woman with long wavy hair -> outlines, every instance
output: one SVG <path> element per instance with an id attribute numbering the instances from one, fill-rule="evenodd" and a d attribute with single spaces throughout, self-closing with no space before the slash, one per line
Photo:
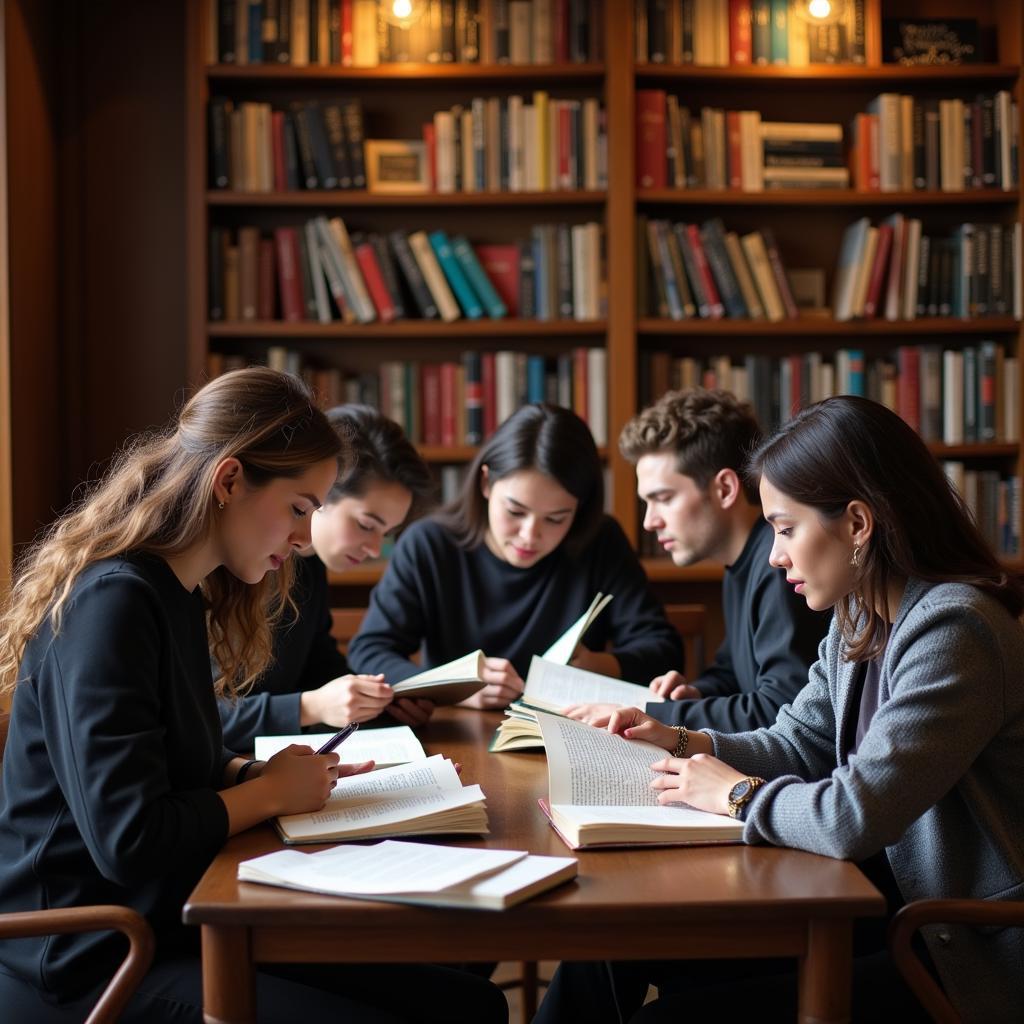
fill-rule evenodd
<path id="1" fill-rule="evenodd" d="M 275 815 L 311 811 L 322 806 L 339 775 L 368 770 L 370 764 L 339 768 L 338 756 L 293 746 L 255 768 L 224 750 L 216 696 L 243 693 L 270 661 L 272 628 L 289 604 L 292 553 L 310 543 L 310 519 L 336 481 L 343 444 L 298 379 L 254 367 L 224 375 L 197 392 L 167 429 L 129 443 L 100 483 L 45 534 L 23 557 L 0 629 L 0 687 L 13 697 L 0 804 L 0 912 L 118 902 L 146 916 L 157 936 L 157 958 L 124 1015 L 124 1021 L 203 1021 L 198 937 L 180 925 L 182 903 L 227 837 Z M 262 969 L 257 978 L 258 1020 L 291 1022 L 298 1007 L 322 1020 L 411 1020 L 451 1019 L 450 1006 L 466 1007 L 466 1020 L 505 1020 L 502 994 L 480 979 L 434 967 L 343 968 L 302 965 Z M 122 954 L 117 937 L 103 933 L 0 941 L 0 1002 L 5 1020 L 36 1024 L 82 1020 Z M 221 671 L 215 686 L 211 675 L 211 652 Z"/>

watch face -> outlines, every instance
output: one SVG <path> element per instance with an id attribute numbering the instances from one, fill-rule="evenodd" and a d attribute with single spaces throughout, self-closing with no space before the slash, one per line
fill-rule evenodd
<path id="1" fill-rule="evenodd" d="M 751 786 L 749 779 L 744 779 L 737 783 L 731 790 L 728 798 L 734 802 L 742 800 L 750 794 Z"/>

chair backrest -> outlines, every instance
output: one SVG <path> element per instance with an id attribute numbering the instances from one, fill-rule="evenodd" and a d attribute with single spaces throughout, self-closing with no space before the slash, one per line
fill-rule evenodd
<path id="1" fill-rule="evenodd" d="M 347 652 L 348 645 L 358 631 L 367 610 L 366 608 L 336 608 L 331 610 L 332 624 L 331 632 L 343 652 Z"/>
<path id="2" fill-rule="evenodd" d="M 705 668 L 707 611 L 706 606 L 701 604 L 666 604 L 665 608 L 666 618 L 682 637 L 685 653 L 685 667 L 684 674 L 691 679 L 697 677 Z"/>

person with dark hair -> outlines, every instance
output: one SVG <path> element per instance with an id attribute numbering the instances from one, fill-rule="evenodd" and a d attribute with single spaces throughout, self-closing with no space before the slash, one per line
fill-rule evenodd
<path id="1" fill-rule="evenodd" d="M 676 565 L 685 566 L 704 560 L 724 566 L 722 597 L 725 636 L 712 664 L 690 683 L 675 669 L 659 675 L 650 683 L 651 691 L 670 700 L 647 704 L 647 714 L 669 725 L 742 731 L 774 723 L 780 707 L 792 701 L 806 683 L 809 666 L 816 660 L 818 644 L 827 631 L 829 614 L 811 611 L 786 583 L 785 574 L 767 563 L 773 533 L 762 517 L 757 489 L 743 480 L 743 464 L 762 436 L 752 409 L 727 391 L 698 388 L 668 393 L 625 425 L 618 443 L 624 457 L 636 465 L 638 495 L 646 506 L 643 528 L 655 534 Z M 579 704 L 564 710 L 571 717 L 604 728 L 617 704 Z"/>
<path id="2" fill-rule="evenodd" d="M 867 399 L 843 396 L 810 406 L 757 448 L 748 467 L 775 535 L 770 558 L 812 609 L 835 608 L 833 621 L 807 685 L 771 727 L 734 735 L 716 730 L 677 732 L 638 710 L 617 710 L 607 726 L 614 733 L 682 751 L 651 764 L 659 804 L 679 803 L 744 819 L 744 842 L 774 844 L 856 861 L 887 898 L 890 913 L 909 901 L 936 898 L 1024 899 L 1024 802 L 1019 781 L 1024 774 L 1023 585 L 1001 566 L 923 440 L 897 414 Z M 791 1021 L 796 1013 L 796 986 L 791 961 L 765 963 L 639 964 L 563 965 L 537 1019 L 652 1022 L 686 1020 L 728 1004 L 731 1015 Z M 1024 1001 L 1024 929 L 950 925 L 924 929 L 921 953 L 965 1022 L 1018 1021 Z M 853 1020 L 927 1020 L 887 955 L 884 928 L 854 929 Z M 649 981 L 659 986 L 659 999 L 640 1009 Z"/>
<path id="3" fill-rule="evenodd" d="M 681 659 L 681 642 L 648 589 L 645 575 L 618 524 L 603 512 L 603 473 L 597 450 L 586 424 L 570 410 L 546 404 L 530 404 L 513 413 L 481 448 L 469 469 L 460 496 L 440 512 L 405 531 L 378 586 L 374 589 L 368 613 L 350 648 L 350 661 L 355 671 L 383 673 L 389 681 L 398 681 L 420 671 L 409 655 L 422 649 L 424 668 L 442 664 L 479 647 L 486 653 L 485 687 L 466 703 L 477 708 L 502 708 L 522 692 L 531 657 L 542 652 L 579 618 L 599 590 L 615 597 L 586 634 L 573 664 L 602 674 L 642 681 Z"/>
<path id="4" fill-rule="evenodd" d="M 341 776 L 367 771 L 373 763 L 340 766 L 337 753 L 316 754 L 308 746 L 289 746 L 264 765 L 252 765 L 224 749 L 215 696 L 244 691 L 270 660 L 272 627 L 289 600 L 292 554 L 309 543 L 311 517 L 335 482 L 346 449 L 300 380 L 254 366 L 219 376 L 197 392 L 168 427 L 128 445 L 102 480 L 25 554 L 0 621 L 0 694 L 14 694 L 0 790 L 0 913 L 118 903 L 145 916 L 156 938 L 155 958 L 120 1019 L 129 1024 L 204 1020 L 199 934 L 181 924 L 182 905 L 228 837 L 277 815 L 317 811 Z M 318 1020 L 505 1022 L 508 1010 L 501 992 L 481 978 L 437 966 L 261 965 L 255 976 L 258 1021 L 290 1024 L 298 1009 Z M 84 1020 L 124 953 L 122 937 L 110 932 L 0 940 L 0 1000 L 4 1020 L 18 1024 L 63 1024 Z M 211 652 L 222 672 L 215 685 L 211 671 Z"/>
<path id="5" fill-rule="evenodd" d="M 327 571 L 343 572 L 369 558 L 379 557 L 384 538 L 403 523 L 414 507 L 423 508 L 433 495 L 433 482 L 428 469 L 399 425 L 370 407 L 352 404 L 329 409 L 326 417 L 353 454 L 312 519 L 310 546 L 295 559 L 294 608 L 275 630 L 272 662 L 244 698 L 219 702 L 226 747 L 239 752 L 251 752 L 257 735 L 295 735 L 303 728 L 322 724 L 336 729 L 351 722 L 368 722 L 385 710 L 401 723 L 415 725 L 430 714 L 423 702 L 407 699 L 393 700 L 392 690 L 380 675 L 352 675 L 332 634 Z"/>

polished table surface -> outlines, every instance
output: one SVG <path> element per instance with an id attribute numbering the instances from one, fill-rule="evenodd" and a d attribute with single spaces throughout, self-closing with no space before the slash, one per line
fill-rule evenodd
<path id="1" fill-rule="evenodd" d="M 315 895 L 236 881 L 238 862 L 283 847 L 269 825 L 233 837 L 215 859 L 184 907 L 184 921 L 202 927 L 206 1020 L 248 1022 L 253 1020 L 252 963 L 265 961 L 434 961 L 628 958 L 705 957 L 793 956 L 799 960 L 801 1021 L 842 1021 L 848 1017 L 852 919 L 884 913 L 884 899 L 852 864 L 792 850 L 734 845 L 664 848 L 608 849 L 579 853 L 579 878 L 504 912 L 415 907 Z M 419 733 L 428 753 L 442 753 L 461 764 L 464 784 L 479 782 L 487 798 L 490 835 L 444 839 L 453 844 L 514 849 L 564 856 L 568 852 L 536 804 L 547 792 L 546 762 L 542 753 L 488 753 L 487 746 L 501 715 L 461 709 L 441 709 Z"/>

